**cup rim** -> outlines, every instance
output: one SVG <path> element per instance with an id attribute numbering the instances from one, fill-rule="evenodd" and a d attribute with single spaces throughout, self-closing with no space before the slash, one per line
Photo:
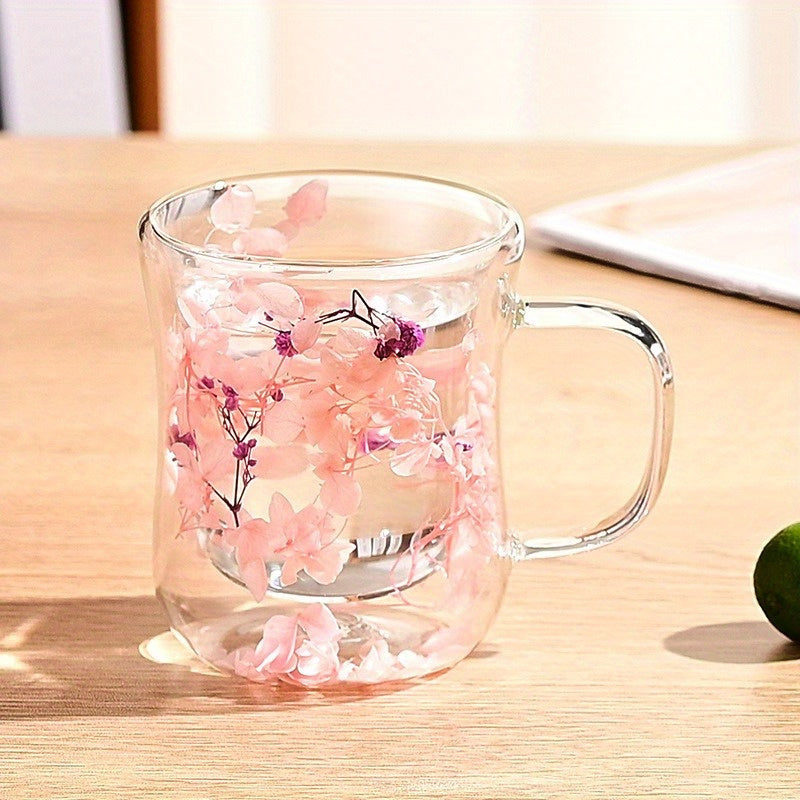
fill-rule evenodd
<path id="1" fill-rule="evenodd" d="M 258 270 L 266 266 L 275 271 L 328 273 L 335 268 L 337 276 L 343 276 L 344 270 L 369 268 L 382 271 L 422 264 L 432 266 L 490 249 L 503 242 L 515 228 L 520 232 L 524 230 L 519 213 L 507 202 L 495 194 L 456 181 L 435 177 L 403 172 L 349 169 L 308 169 L 254 173 L 223 178 L 182 188 L 164 195 L 152 203 L 140 218 L 138 227 L 139 239 L 143 239 L 145 226 L 148 222 L 153 235 L 165 245 L 185 256 L 196 257 L 241 270 L 248 267 Z M 443 187 L 471 196 L 490 201 L 502 215 L 503 221 L 496 231 L 476 241 L 453 248 L 390 258 L 337 259 L 303 259 L 230 253 L 211 250 L 202 245 L 189 243 L 167 232 L 159 221 L 158 214 L 168 203 L 201 190 L 221 189 L 234 184 L 261 180 L 312 176 L 319 178 L 342 177 L 392 179 L 404 182 Z"/>

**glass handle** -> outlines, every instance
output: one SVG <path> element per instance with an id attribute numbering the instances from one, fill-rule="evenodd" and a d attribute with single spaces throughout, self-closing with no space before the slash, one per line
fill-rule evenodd
<path id="1" fill-rule="evenodd" d="M 581 529 L 557 538 L 531 539 L 514 542 L 514 555 L 521 559 L 551 557 L 586 551 L 609 544 L 643 520 L 658 497 L 666 472 L 673 425 L 673 373 L 670 359 L 660 337 L 647 322 L 631 310 L 590 300 L 564 299 L 541 301 L 517 297 L 506 285 L 503 303 L 506 312 L 510 312 L 515 328 L 582 328 L 614 331 L 632 339 L 647 355 L 655 389 L 655 409 L 652 439 L 647 467 L 639 485 L 630 499 L 621 509 L 589 530 Z"/>

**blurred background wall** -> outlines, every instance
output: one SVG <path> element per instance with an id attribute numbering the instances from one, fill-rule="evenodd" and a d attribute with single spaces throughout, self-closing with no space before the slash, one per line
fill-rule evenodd
<path id="1" fill-rule="evenodd" d="M 127 128 L 158 129 L 170 137 L 250 138 L 268 136 L 416 139 L 571 139 L 632 142 L 711 143 L 791 139 L 800 136 L 800 3 L 795 0 L 494 0 L 129 0 L 0 0 L 0 84 L 5 128 L 20 134 L 112 134 Z"/>

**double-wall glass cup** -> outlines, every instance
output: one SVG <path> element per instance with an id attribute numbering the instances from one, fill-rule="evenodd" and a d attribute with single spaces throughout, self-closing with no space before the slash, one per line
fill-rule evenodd
<path id="1" fill-rule="evenodd" d="M 405 175 L 354 172 L 294 173 L 227 179 L 176 193 L 155 203 L 140 221 L 142 264 L 157 354 L 159 408 L 154 563 L 156 589 L 176 635 L 203 659 L 221 670 L 258 682 L 282 681 L 309 688 L 410 679 L 443 670 L 466 656 L 480 642 L 498 611 L 511 567 L 518 561 L 580 552 L 610 543 L 643 519 L 659 494 L 670 442 L 672 372 L 660 337 L 635 312 L 590 300 L 537 300 L 517 296 L 512 281 L 525 244 L 520 215 L 498 198 L 461 185 Z M 497 386 L 503 346 L 519 328 L 592 328 L 618 332 L 642 349 L 655 385 L 655 415 L 648 463 L 640 484 L 626 506 L 594 528 L 545 540 L 526 540 L 507 531 L 498 451 Z"/>

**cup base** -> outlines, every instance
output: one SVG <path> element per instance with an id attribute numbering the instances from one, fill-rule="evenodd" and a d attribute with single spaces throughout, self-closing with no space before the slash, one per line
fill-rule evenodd
<path id="1" fill-rule="evenodd" d="M 326 606 L 339 630 L 329 643 L 320 648 L 311 667 L 318 668 L 320 660 L 327 660 L 323 672 L 311 675 L 303 674 L 303 666 L 275 669 L 264 663 L 264 647 L 259 648 L 268 621 L 278 615 L 298 621 L 299 638 L 308 635 L 303 627 L 304 609 L 320 608 L 316 603 L 298 607 L 297 603 L 240 607 L 230 614 L 183 624 L 173 624 L 173 632 L 204 661 L 218 670 L 239 675 L 257 682 L 282 681 L 312 688 L 326 688 L 337 685 L 371 684 L 422 677 L 449 668 L 469 654 L 477 642 L 473 631 L 447 626 L 432 616 L 418 610 L 349 602 L 341 607 Z M 163 594 L 161 598 L 169 610 L 172 603 Z"/>

